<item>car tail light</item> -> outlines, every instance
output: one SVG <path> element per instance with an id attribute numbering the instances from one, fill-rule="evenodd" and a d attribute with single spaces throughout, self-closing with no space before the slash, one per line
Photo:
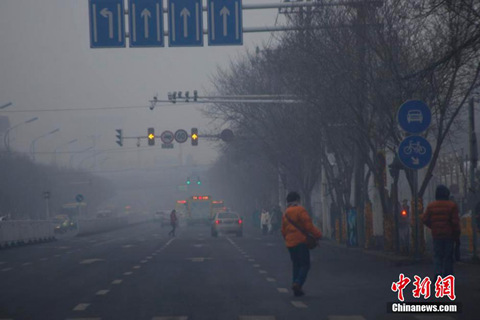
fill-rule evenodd
<path id="1" fill-rule="evenodd" d="M 239 224 L 242 224 L 243 222 L 240 218 L 238 221 Z"/>
<path id="2" fill-rule="evenodd" d="M 220 220 L 216 220 L 215 222 L 216 224 L 220 224 Z"/>

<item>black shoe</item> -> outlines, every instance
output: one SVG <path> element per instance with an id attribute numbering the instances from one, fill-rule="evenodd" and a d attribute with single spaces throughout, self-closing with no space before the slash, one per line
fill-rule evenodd
<path id="1" fill-rule="evenodd" d="M 300 285 L 298 283 L 294 283 L 292 286 L 292 289 L 294 293 L 294 296 L 297 297 L 304 296 L 305 294 L 302 289 Z"/>

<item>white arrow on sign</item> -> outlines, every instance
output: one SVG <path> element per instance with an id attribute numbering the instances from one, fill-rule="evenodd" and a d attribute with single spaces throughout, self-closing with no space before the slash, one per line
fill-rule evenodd
<path id="1" fill-rule="evenodd" d="M 184 21 L 184 37 L 187 38 L 188 36 L 188 17 L 190 16 L 190 12 L 186 7 L 181 11 L 180 16 L 183 17 Z"/>
<path id="2" fill-rule="evenodd" d="M 109 38 L 113 39 L 113 13 L 107 8 L 103 8 L 100 12 L 100 13 L 104 18 L 108 18 L 109 20 Z"/>
<path id="3" fill-rule="evenodd" d="M 413 165 L 419 165 L 419 158 L 417 157 L 411 157 Z"/>
<path id="4" fill-rule="evenodd" d="M 144 24 L 145 34 L 145 38 L 149 39 L 149 34 L 148 19 L 151 18 L 151 13 L 146 7 L 141 13 L 141 17 L 144 18 Z"/>
<path id="5" fill-rule="evenodd" d="M 228 32 L 227 27 L 227 19 L 229 14 L 230 16 L 230 11 L 225 6 L 221 9 L 220 14 L 223 18 L 223 36 L 227 36 Z"/>

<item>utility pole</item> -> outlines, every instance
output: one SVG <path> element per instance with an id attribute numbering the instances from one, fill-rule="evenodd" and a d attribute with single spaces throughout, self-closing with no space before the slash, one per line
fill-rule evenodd
<path id="1" fill-rule="evenodd" d="M 477 145 L 475 129 L 474 112 L 474 98 L 472 97 L 470 101 L 469 108 L 469 132 L 470 160 L 470 198 L 471 220 L 472 235 L 473 247 L 472 258 L 475 262 L 479 260 L 477 253 L 477 234 L 475 219 L 475 209 L 477 201 L 476 193 L 475 170 L 477 165 L 478 159 Z"/>

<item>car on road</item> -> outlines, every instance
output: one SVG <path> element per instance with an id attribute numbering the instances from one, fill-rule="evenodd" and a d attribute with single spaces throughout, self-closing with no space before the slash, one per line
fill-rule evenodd
<path id="1" fill-rule="evenodd" d="M 217 212 L 212 221 L 211 228 L 211 233 L 212 237 L 217 237 L 219 233 L 234 233 L 240 237 L 243 235 L 243 220 L 241 216 L 234 212 Z"/>

